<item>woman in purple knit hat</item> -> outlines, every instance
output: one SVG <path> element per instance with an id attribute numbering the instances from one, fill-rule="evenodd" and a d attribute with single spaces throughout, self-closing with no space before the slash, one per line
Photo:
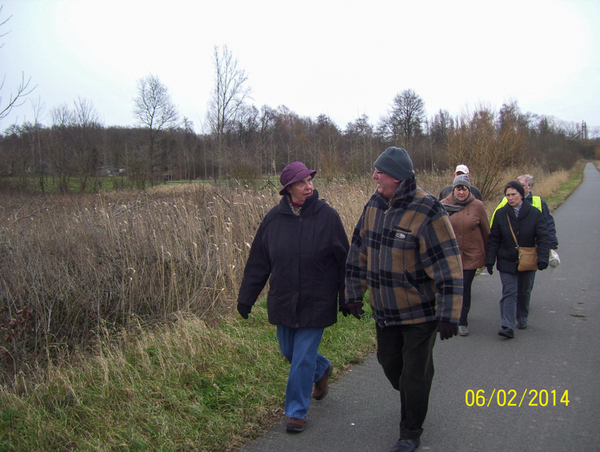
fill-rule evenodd
<path id="1" fill-rule="evenodd" d="M 284 168 L 280 178 L 282 200 L 266 214 L 253 241 L 240 289 L 237 308 L 241 316 L 246 319 L 268 280 L 269 286 L 267 305 L 269 322 L 277 327 L 277 336 L 281 352 L 290 363 L 290 368 L 286 390 L 285 413 L 288 418 L 286 428 L 289 433 L 303 432 L 311 397 L 321 401 L 327 394 L 328 385 L 327 381 L 333 370 L 332 363 L 317 351 L 325 328 L 332 325 L 337 321 L 338 306 L 345 309 L 344 296 L 344 270 L 349 245 L 348 238 L 338 213 L 323 200 L 319 199 L 317 190 L 312 186 L 316 171 L 308 169 L 302 162 L 292 162 Z"/>

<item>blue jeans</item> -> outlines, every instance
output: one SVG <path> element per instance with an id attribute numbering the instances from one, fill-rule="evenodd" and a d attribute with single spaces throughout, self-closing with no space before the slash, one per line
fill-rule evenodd
<path id="1" fill-rule="evenodd" d="M 517 272 L 516 274 L 500 272 L 500 276 L 502 284 L 502 297 L 500 301 L 500 311 L 502 319 L 502 327 L 506 327 L 514 330 L 517 322 L 522 325 L 526 325 L 529 312 L 530 297 L 535 275 L 535 271 L 528 271 L 524 272 Z"/>
<path id="2" fill-rule="evenodd" d="M 313 384 L 319 381 L 324 375 L 330 364 L 328 360 L 317 351 L 324 331 L 324 328 L 293 328 L 277 325 L 277 336 L 281 352 L 290 363 L 290 368 L 286 390 L 285 416 L 303 419 L 306 418 L 313 390 Z"/>

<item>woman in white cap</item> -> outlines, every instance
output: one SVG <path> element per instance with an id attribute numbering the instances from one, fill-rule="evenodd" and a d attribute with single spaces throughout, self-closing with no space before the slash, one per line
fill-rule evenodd
<path id="1" fill-rule="evenodd" d="M 287 418 L 286 431 L 297 433 L 303 431 L 311 397 L 321 401 L 328 393 L 327 381 L 333 370 L 330 361 L 317 351 L 325 328 L 336 323 L 338 308 L 347 314 L 344 301 L 344 277 L 345 263 L 349 246 L 348 238 L 338 213 L 324 201 L 319 198 L 312 181 L 317 171 L 308 169 L 302 162 L 292 162 L 284 168 L 280 177 L 282 198 L 278 205 L 270 210 L 259 227 L 252 245 L 239 292 L 237 309 L 241 316 L 246 319 L 267 281 L 269 285 L 267 304 L 269 322 L 277 326 L 277 336 L 281 351 L 290 363 L 290 368 L 286 390 L 285 413 Z"/>
<path id="2" fill-rule="evenodd" d="M 471 177 L 469 168 L 463 164 L 459 164 L 456 168 L 454 174 L 454 178 L 464 174 L 470 181 Z M 438 199 L 443 200 L 451 194 L 453 190 L 453 185 L 448 185 L 442 189 L 438 198 Z M 481 193 L 479 189 L 472 185 L 471 186 L 470 191 L 473 196 L 477 199 L 483 201 Z"/>

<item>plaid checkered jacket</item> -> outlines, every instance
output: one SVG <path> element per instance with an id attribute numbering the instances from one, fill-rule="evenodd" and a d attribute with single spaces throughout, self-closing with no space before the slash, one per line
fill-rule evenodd
<path id="1" fill-rule="evenodd" d="M 463 282 L 462 265 L 458 246 L 448 214 L 439 201 L 428 192 L 417 186 L 416 181 L 413 177 L 400 185 L 393 198 L 389 200 L 376 192 L 367 203 L 354 231 L 346 266 L 346 304 L 361 302 L 367 289 L 375 321 L 381 326 L 415 324 L 439 320 L 458 324 L 462 304 Z"/>

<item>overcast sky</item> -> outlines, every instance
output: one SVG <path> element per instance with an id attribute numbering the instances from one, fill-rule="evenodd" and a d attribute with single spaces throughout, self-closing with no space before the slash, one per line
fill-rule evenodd
<path id="1" fill-rule="evenodd" d="M 365 113 L 374 126 L 388 111 L 395 95 L 410 88 L 423 98 L 428 118 L 443 109 L 456 116 L 481 104 L 498 110 L 504 102 L 516 101 L 522 110 L 574 123 L 586 122 L 589 130 L 600 127 L 600 0 L 419 0 L 309 0 L 297 1 L 273 0 L 1 0 L 0 22 L 12 16 L 0 30 L 0 44 L 0 76 L 5 76 L 1 108 L 24 76 L 37 86 L 27 102 L 0 123 L 2 131 L 15 122 L 34 120 L 33 102 L 45 105 L 43 124 L 50 125 L 50 110 L 64 103 L 71 109 L 78 98 L 91 101 L 104 125 L 130 126 L 136 124 L 132 112 L 138 79 L 153 73 L 167 88 L 177 109 L 201 131 L 214 81 L 213 47 L 226 45 L 248 75 L 254 106 L 286 107 L 301 116 L 327 115 L 342 129 Z"/>

